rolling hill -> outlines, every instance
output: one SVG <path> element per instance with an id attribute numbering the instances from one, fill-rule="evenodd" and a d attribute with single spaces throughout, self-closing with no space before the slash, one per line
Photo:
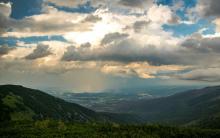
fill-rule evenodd
<path id="1" fill-rule="evenodd" d="M 0 86 L 0 111 L 0 120 L 33 120 L 50 119 L 70 121 L 78 121 L 82 122 L 93 121 L 105 121 L 106 118 L 102 115 L 93 111 L 76 104 L 72 103 L 69 103 L 61 99 L 56 98 L 41 91 L 32 89 L 26 88 L 22 86 L 12 85 L 4 85 Z"/>

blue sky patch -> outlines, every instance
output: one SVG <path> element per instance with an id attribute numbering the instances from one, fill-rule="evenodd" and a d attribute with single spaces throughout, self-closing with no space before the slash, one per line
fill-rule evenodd
<path id="1" fill-rule="evenodd" d="M 198 23 L 192 24 L 183 24 L 171 25 L 165 24 L 167 25 L 163 25 L 163 29 L 166 31 L 173 32 L 173 35 L 177 37 L 185 36 L 190 35 L 194 33 L 199 31 L 201 29 L 207 28 L 206 29 L 203 33 L 206 34 L 214 34 L 215 32 L 215 25 L 208 20 L 202 19 L 197 22 Z"/>
<path id="2" fill-rule="evenodd" d="M 11 46 L 15 46 L 18 41 L 21 41 L 28 44 L 41 42 L 42 41 L 55 41 L 68 42 L 63 38 L 64 37 L 59 35 L 55 35 L 53 36 L 38 36 L 26 37 L 22 38 L 8 37 L 0 37 L 0 45 L 6 45 L 4 44 Z"/>
<path id="3" fill-rule="evenodd" d="M 9 0 L 12 4 L 12 10 L 11 17 L 15 19 L 21 19 L 27 16 L 31 16 L 34 15 L 39 14 L 41 13 L 42 3 L 44 1 L 40 0 Z"/>
<path id="4" fill-rule="evenodd" d="M 80 13 L 90 13 L 96 10 L 96 8 L 92 7 L 90 2 L 88 2 L 82 5 L 77 6 L 79 7 L 71 7 L 73 8 L 68 7 L 58 6 L 52 3 L 49 3 L 49 5 L 54 7 L 59 10 L 67 12 L 71 12 L 75 13 L 73 12 Z"/>

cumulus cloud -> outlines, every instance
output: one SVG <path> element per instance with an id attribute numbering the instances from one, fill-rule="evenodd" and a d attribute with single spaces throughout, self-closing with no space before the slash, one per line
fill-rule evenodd
<path id="1" fill-rule="evenodd" d="M 124 34 L 123 32 L 123 34 L 116 32 L 114 33 L 110 33 L 105 35 L 103 39 L 101 41 L 101 45 L 110 44 L 108 43 L 114 42 L 120 40 L 122 40 L 128 37 L 129 35 L 128 34 Z"/>
<path id="2" fill-rule="evenodd" d="M 150 22 L 144 21 L 137 21 L 133 24 L 133 28 L 136 33 L 138 33 L 142 31 L 143 29 L 147 29 L 147 27 L 149 23 Z"/>
<path id="3" fill-rule="evenodd" d="M 95 21 L 101 20 L 99 17 L 91 15 L 83 15 L 76 13 L 67 13 L 62 11 L 58 11 L 57 9 L 50 6 L 45 6 L 44 9 L 44 13 L 43 13 L 39 15 L 35 15 L 26 17 L 20 20 L 16 20 L 4 15 L 0 15 L 0 22 L 2 23 L 0 27 L 1 30 L 11 30 L 9 31 L 4 33 L 3 36 L 8 37 L 6 36 L 25 37 L 23 36 L 51 35 L 64 34 L 69 32 L 78 31 L 86 31 L 91 30 L 91 29 Z M 4 4 L 4 8 L 0 7 L 0 9 L 4 9 L 8 8 L 10 12 L 10 9 L 11 8 L 10 4 Z"/>
<path id="4" fill-rule="evenodd" d="M 216 25 L 216 31 L 219 32 L 220 32 L 220 18 L 218 18 L 214 20 L 214 22 Z"/>
<path id="5" fill-rule="evenodd" d="M 9 17 L 11 13 L 11 4 L 9 3 L 1 3 L 0 1 L 0 14 L 6 17 Z"/>
<path id="6" fill-rule="evenodd" d="M 1 46 L 0 47 L 0 56 L 6 55 L 7 54 L 11 51 L 15 49 L 14 47 L 9 47 L 5 45 Z"/>
<path id="7" fill-rule="evenodd" d="M 102 20 L 102 18 L 96 15 L 88 15 L 82 22 L 82 23 L 87 22 L 92 22 L 96 23 L 98 21 Z"/>
<path id="8" fill-rule="evenodd" d="M 172 11 L 171 8 L 167 7 L 169 6 L 157 5 L 153 5 L 153 6 L 149 8 L 147 15 L 148 19 L 153 22 L 164 24 L 171 23 L 169 24 L 174 24 L 178 23 L 180 19 L 179 18 L 175 13 L 175 12 Z"/>
<path id="9" fill-rule="evenodd" d="M 37 49 L 34 49 L 32 53 L 26 56 L 25 59 L 32 60 L 34 60 L 40 58 L 45 57 L 52 54 L 50 51 L 49 46 L 45 45 L 39 45 L 35 48 Z"/>
<path id="10" fill-rule="evenodd" d="M 183 42 L 182 45 L 182 46 L 187 48 L 191 50 L 192 50 L 192 52 L 210 53 L 216 53 L 220 52 L 220 46 L 219 48 L 220 41 L 220 37 L 204 37 L 199 34 L 198 35 L 190 37 Z"/>
<path id="11" fill-rule="evenodd" d="M 180 53 L 175 53 L 173 54 L 174 51 L 163 51 L 163 52 L 157 49 L 153 46 L 147 46 L 143 47 L 137 44 L 134 40 L 130 39 L 126 39 L 119 42 L 120 43 L 115 43 L 111 44 L 106 47 L 103 47 L 91 49 L 84 49 L 73 47 L 68 47 L 62 59 L 62 60 L 67 61 L 107 61 L 128 62 L 133 62 L 146 61 L 156 65 L 156 64 L 160 65 L 161 64 L 177 64 L 180 59 L 182 57 L 177 55 Z"/>
<path id="12" fill-rule="evenodd" d="M 128 38 L 120 41 L 116 43 L 109 43 L 107 47 L 101 47 L 89 49 L 81 49 L 76 47 L 72 47 L 68 48 L 64 55 L 62 59 L 64 61 L 113 61 L 125 63 L 130 62 L 147 62 L 153 65 L 188 65 L 195 66 L 193 65 L 204 66 L 209 66 L 217 64 L 220 59 L 218 55 L 219 51 L 219 46 L 220 40 L 218 37 L 216 38 L 197 36 L 199 37 L 192 36 L 185 40 L 181 43 L 179 43 L 179 47 L 175 49 L 171 49 L 159 48 L 153 45 L 145 45 L 139 43 L 133 39 Z M 113 38 L 110 42 L 115 41 Z M 116 37 L 116 41 L 117 39 L 119 37 Z"/>
<path id="13" fill-rule="evenodd" d="M 91 46 L 91 45 L 88 41 L 87 43 L 81 44 L 80 47 L 83 48 L 90 48 Z"/>
<path id="14" fill-rule="evenodd" d="M 11 4 L 9 3 L 0 3 L 0 35 L 5 32 L 7 28 L 9 25 L 8 17 L 10 16 L 11 12 Z"/>
<path id="15" fill-rule="evenodd" d="M 219 1 L 217 0 L 208 0 L 210 1 L 204 0 L 199 0 L 197 6 L 196 5 L 196 10 L 201 14 L 207 17 L 212 16 L 220 17 Z"/>

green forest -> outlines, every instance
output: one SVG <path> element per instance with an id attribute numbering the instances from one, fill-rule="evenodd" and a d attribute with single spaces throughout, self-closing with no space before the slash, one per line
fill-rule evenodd
<path id="1" fill-rule="evenodd" d="M 46 120 L 36 121 L 25 121 L 7 122 L 1 123 L 0 134 L 0 138 L 36 138 L 34 137 L 47 138 L 78 138 L 119 138 L 186 138 L 220 138 L 220 130 L 210 129 L 203 129 L 195 128 L 179 127 L 171 126 L 144 124 L 140 125 L 130 124 L 106 123 L 93 123 L 91 122 L 87 123 L 71 122 L 73 123 L 67 122 L 50 120 Z"/>

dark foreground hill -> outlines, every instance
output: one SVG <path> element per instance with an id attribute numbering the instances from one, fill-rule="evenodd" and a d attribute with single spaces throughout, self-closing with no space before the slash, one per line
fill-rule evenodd
<path id="1" fill-rule="evenodd" d="M 127 103 L 122 103 L 119 105 L 117 105 L 117 110 L 126 113 L 130 113 L 139 115 L 144 121 L 151 122 L 164 122 L 178 124 L 183 124 L 187 125 L 198 124 L 209 127 L 216 127 L 220 128 L 220 85 L 215 87 L 209 87 L 202 89 L 192 90 L 185 92 L 179 93 L 171 96 L 160 98 L 149 100 L 141 100 L 133 102 Z"/>
<path id="2" fill-rule="evenodd" d="M 50 119 L 70 121 L 78 121 L 82 122 L 93 121 L 104 121 L 106 118 L 100 114 L 76 104 L 72 103 L 65 102 L 64 100 L 56 98 L 38 90 L 31 89 L 20 86 L 12 85 L 3 85 L 1 86 L 0 87 L 0 121 L 13 120 L 11 121 L 24 120 L 37 120 L 50 118 Z"/>
<path id="3" fill-rule="evenodd" d="M 39 120 L 50 119 L 67 121 L 82 122 L 110 122 L 131 123 L 135 123 L 143 121 L 140 118 L 133 115 L 127 114 L 105 113 L 98 113 L 89 109 L 74 103 L 70 103 L 63 100 L 47 94 L 41 91 L 33 89 L 22 87 L 24 86 L 12 85 L 0 85 L 0 121 L 8 121 L 35 120 Z"/>

